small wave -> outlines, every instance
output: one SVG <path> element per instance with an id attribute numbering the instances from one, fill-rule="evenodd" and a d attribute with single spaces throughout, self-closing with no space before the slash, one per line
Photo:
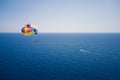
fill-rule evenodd
<path id="1" fill-rule="evenodd" d="M 84 49 L 80 49 L 81 52 L 90 52 Z"/>

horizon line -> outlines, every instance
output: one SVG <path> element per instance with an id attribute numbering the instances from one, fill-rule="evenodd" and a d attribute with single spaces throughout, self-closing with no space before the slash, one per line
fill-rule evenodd
<path id="1" fill-rule="evenodd" d="M 64 33 L 69 34 L 70 33 L 74 33 L 72 34 L 77 33 L 75 34 L 80 33 L 120 33 L 120 32 L 40 32 L 37 34 L 47 33 L 51 33 L 49 34 L 54 33 L 62 33 L 60 34 Z M 22 33 L 20 32 L 0 32 L 0 34 L 3 33 Z"/>

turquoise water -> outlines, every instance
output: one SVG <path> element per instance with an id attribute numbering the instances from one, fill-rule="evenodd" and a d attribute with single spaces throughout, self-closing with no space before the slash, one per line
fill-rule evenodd
<path id="1" fill-rule="evenodd" d="M 102 34 L 104 33 L 98 34 L 89 34 L 85 33 L 75 34 L 59 34 L 55 33 L 51 34 L 47 33 L 42 33 L 36 36 L 26 37 L 25 38 L 22 34 L 12 33 L 1 33 L 0 36 L 0 80 L 120 80 L 120 34 L 115 33 L 113 34 Z"/>

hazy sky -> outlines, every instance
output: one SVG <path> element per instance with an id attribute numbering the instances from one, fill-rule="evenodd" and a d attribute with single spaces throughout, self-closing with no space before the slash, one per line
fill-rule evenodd
<path id="1" fill-rule="evenodd" d="M 35 23 L 40 28 L 40 32 L 120 32 L 120 0 L 0 0 L 0 32 L 20 32 L 23 25 L 29 23 Z"/>

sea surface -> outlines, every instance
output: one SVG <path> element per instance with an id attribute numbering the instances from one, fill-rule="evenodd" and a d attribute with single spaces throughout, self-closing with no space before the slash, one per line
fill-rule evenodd
<path id="1" fill-rule="evenodd" d="M 0 33 L 0 80 L 120 80 L 120 33 L 60 33 L 41 33 L 37 35 L 28 37 L 26 37 L 19 33 Z"/>

